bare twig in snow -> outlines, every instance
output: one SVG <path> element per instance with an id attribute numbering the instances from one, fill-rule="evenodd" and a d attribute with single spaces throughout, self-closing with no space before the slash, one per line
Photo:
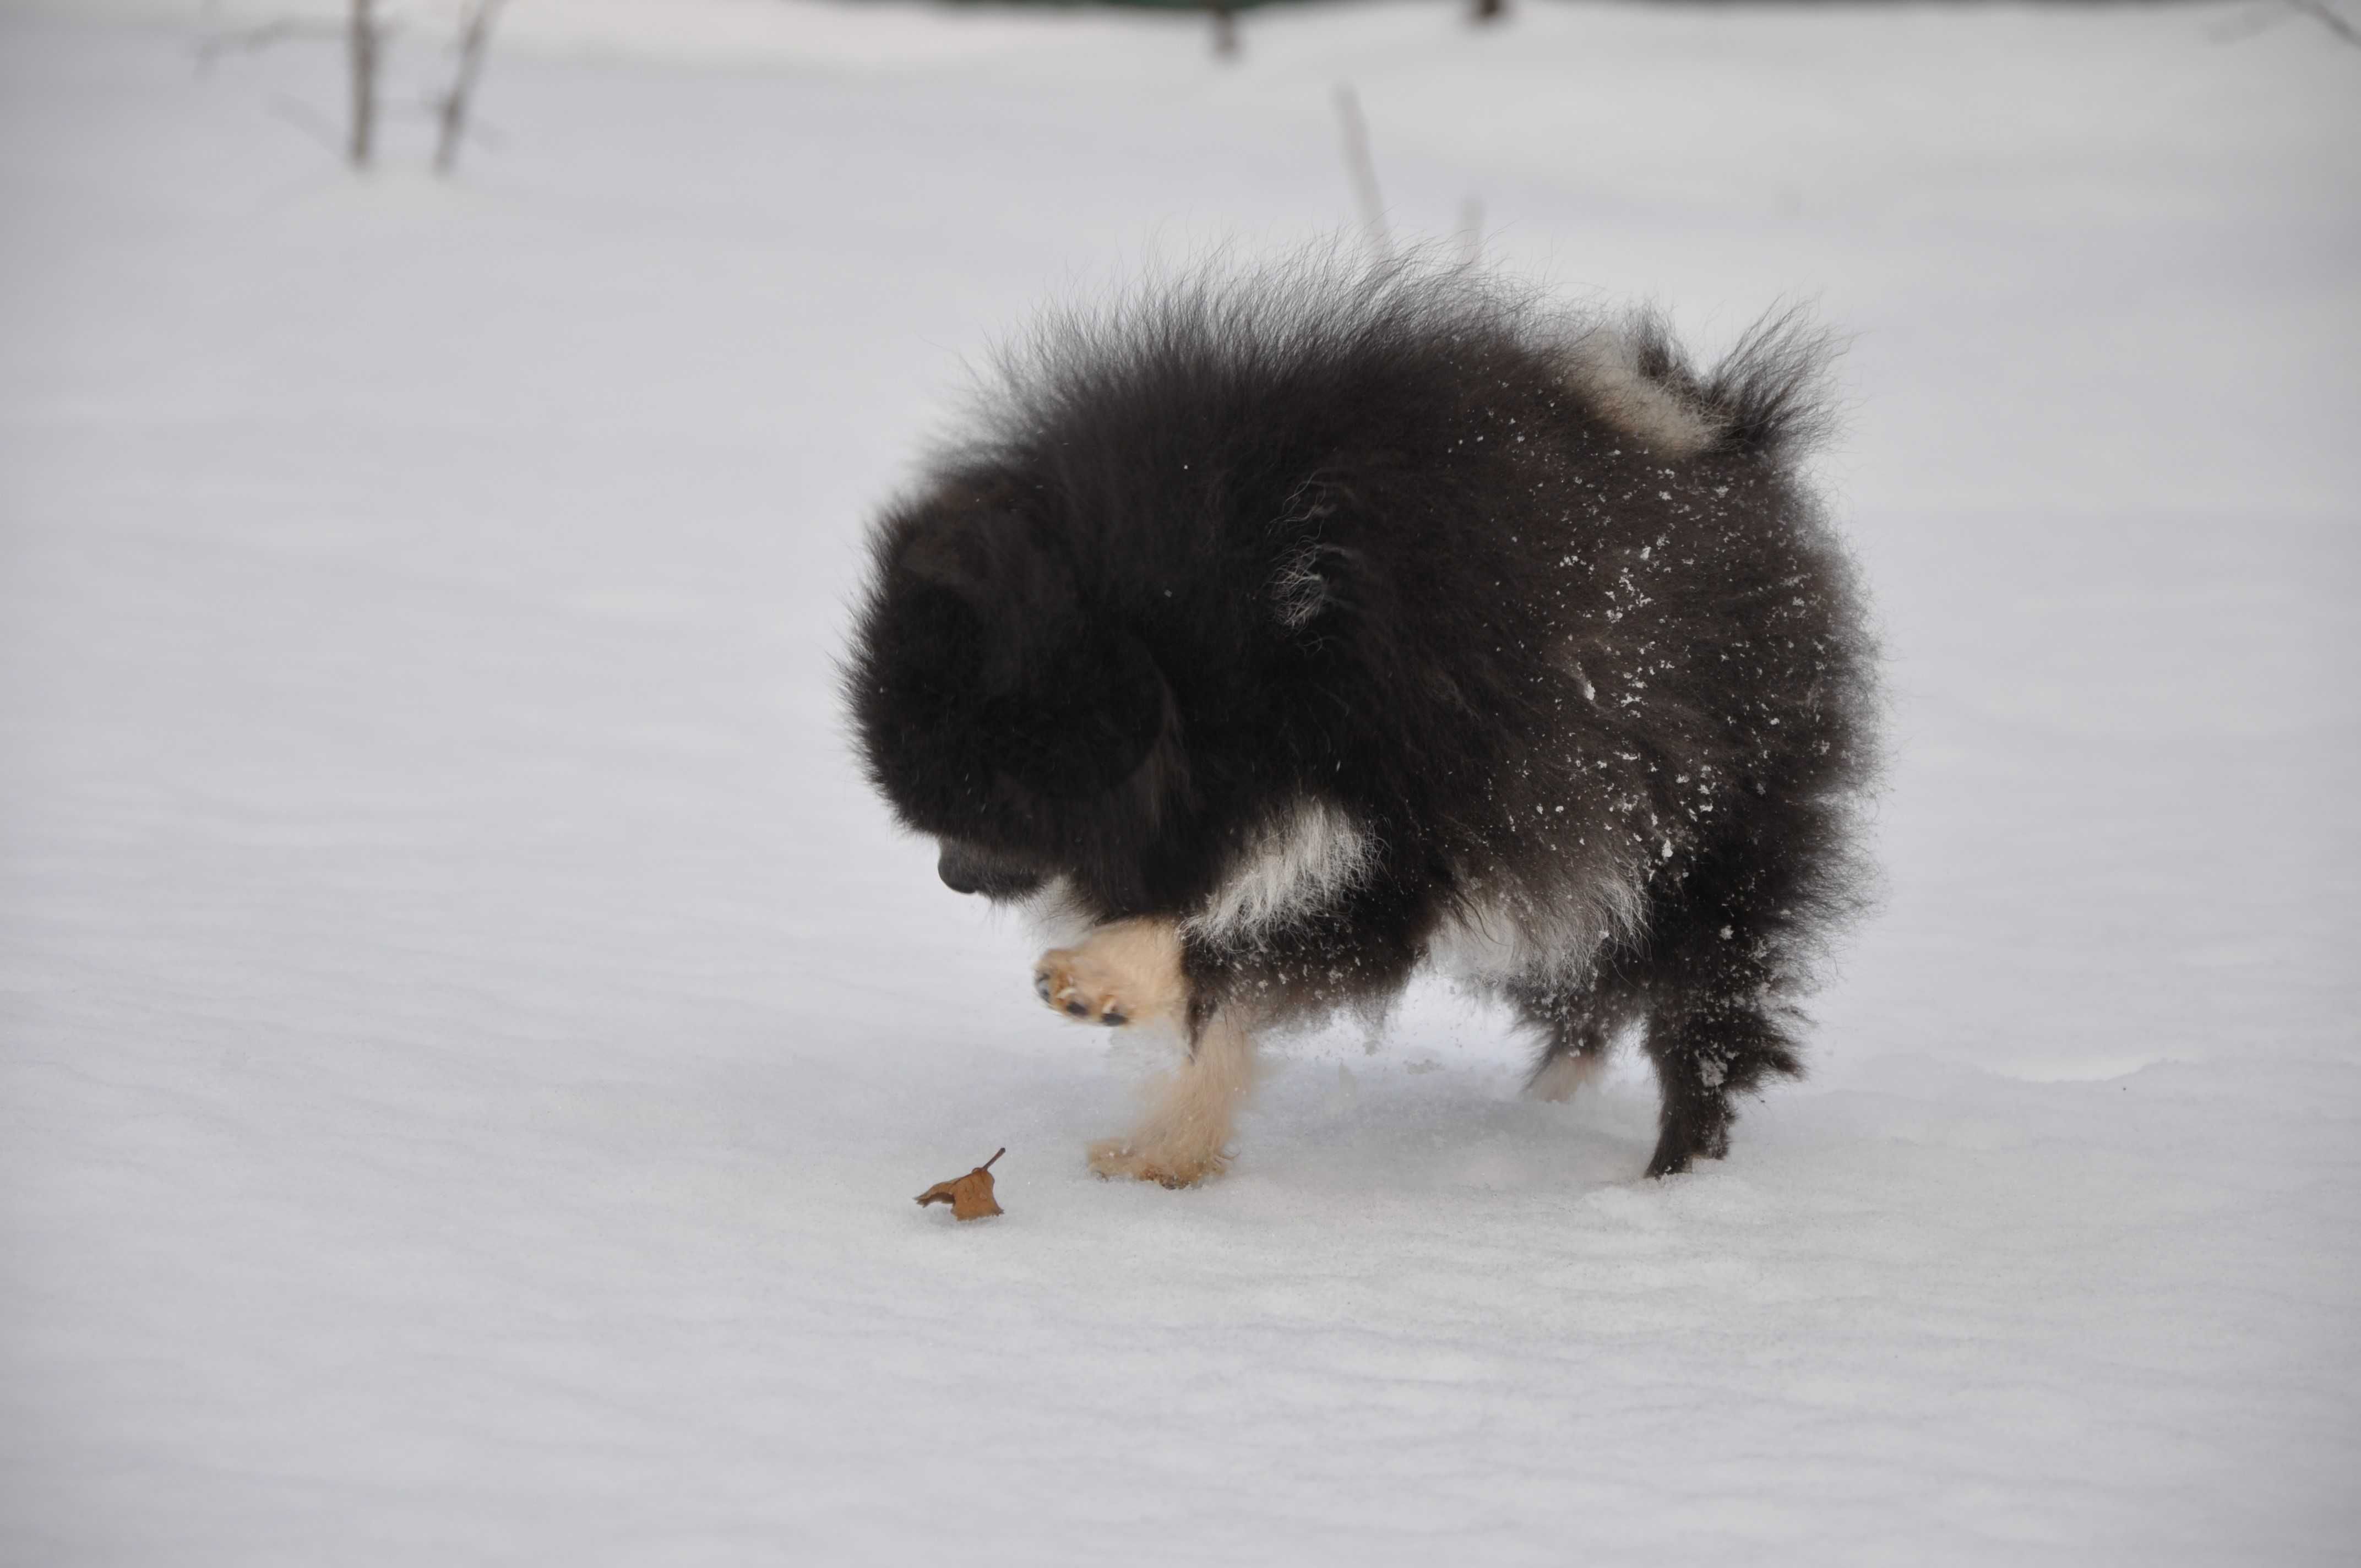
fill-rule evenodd
<path id="1" fill-rule="evenodd" d="M 2346 44 L 2361 47 L 2361 29 L 2323 0 L 2283 0 L 2278 5 L 2260 7 L 2242 16 L 2235 16 L 2208 29 L 2208 36 L 2217 43 L 2241 42 L 2273 29 L 2295 16 L 2311 17 Z"/>
<path id="2" fill-rule="evenodd" d="M 1342 126 L 1345 156 L 1373 261 L 1382 263 L 1390 258 L 1391 248 L 1367 129 L 1354 88 L 1348 83 L 1336 87 L 1335 100 Z"/>
<path id="3" fill-rule="evenodd" d="M 1238 54 L 1238 38 L 1235 6 L 1231 0 L 1208 0 L 1208 8 L 1213 17 L 1214 54 L 1220 59 L 1233 59 Z"/>
<path id="4" fill-rule="evenodd" d="M 2297 13 L 2312 17 L 2348 45 L 2361 49 L 2361 30 L 2322 0 L 2288 0 L 2289 6 Z"/>
<path id="5" fill-rule="evenodd" d="M 493 24 L 503 0 L 471 0 L 459 35 L 457 61 L 450 87 L 437 101 L 438 134 L 434 167 L 438 174 L 448 175 L 455 169 L 461 145 L 466 138 L 473 93 L 479 79 Z"/>
<path id="6" fill-rule="evenodd" d="M 394 27 L 379 19 L 375 0 L 350 0 L 347 15 L 341 23 L 320 18 L 286 18 L 214 33 L 199 40 L 196 49 L 199 71 L 207 71 L 221 56 L 233 52 L 256 52 L 289 40 L 343 40 L 346 53 L 351 104 L 349 124 L 341 134 L 331 132 L 329 139 L 356 169 L 366 169 L 372 160 L 379 108 L 379 80 L 385 45 Z M 274 100 L 271 112 L 314 135 L 323 127 L 319 115 L 290 100 Z"/>
<path id="7" fill-rule="evenodd" d="M 347 159 L 356 169 L 367 169 L 372 159 L 377 105 L 377 80 L 382 36 L 374 14 L 374 0 L 351 0 L 347 42 L 351 82 L 352 108 Z"/>

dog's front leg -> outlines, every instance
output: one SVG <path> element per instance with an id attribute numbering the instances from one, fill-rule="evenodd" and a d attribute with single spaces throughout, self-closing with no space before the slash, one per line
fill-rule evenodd
<path id="1" fill-rule="evenodd" d="M 1100 925 L 1078 947 L 1049 950 L 1036 964 L 1036 992 L 1046 1004 L 1076 1019 L 1115 1026 L 1162 1017 L 1185 1022 L 1190 990 L 1182 968 L 1181 938 L 1176 923 L 1164 919 L 1137 918 Z"/>
<path id="2" fill-rule="evenodd" d="M 1051 950 L 1036 966 L 1036 991 L 1046 1003 L 1077 1019 L 1117 1025 L 1164 1017 L 1189 1035 L 1189 1058 L 1153 1088 L 1148 1115 L 1130 1135 L 1092 1145 L 1089 1163 L 1100 1175 L 1157 1181 L 1170 1187 L 1185 1187 L 1219 1173 L 1226 1164 L 1235 1111 L 1252 1085 L 1252 1036 L 1232 1008 L 1192 1021 L 1179 927 L 1168 920 L 1135 919 L 1102 926 L 1076 948 Z"/>
<path id="3" fill-rule="evenodd" d="M 1156 1181 L 1171 1188 L 1187 1187 L 1221 1173 L 1227 1164 L 1235 1114 L 1253 1086 L 1254 1044 L 1249 1028 L 1226 1011 L 1205 1021 L 1193 1036 L 1186 1060 L 1152 1088 L 1148 1115 L 1131 1134 L 1090 1146 L 1090 1166 L 1101 1175 Z"/>

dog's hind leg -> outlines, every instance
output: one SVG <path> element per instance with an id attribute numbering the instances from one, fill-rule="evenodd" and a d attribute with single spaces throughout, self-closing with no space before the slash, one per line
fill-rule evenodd
<path id="1" fill-rule="evenodd" d="M 1506 991 L 1523 1021 L 1539 1034 L 1543 1044 L 1523 1091 L 1531 1098 L 1556 1102 L 1570 1099 L 1601 1072 L 1616 1037 L 1638 1014 L 1638 1003 L 1620 976 L 1595 971 L 1578 981 L 1536 979 L 1513 982 Z"/>
<path id="2" fill-rule="evenodd" d="M 1773 1075 L 1798 1075 L 1800 1069 L 1790 1028 L 1776 1010 L 1730 995 L 1692 992 L 1661 999 L 1652 1014 L 1646 1047 L 1655 1065 L 1663 1096 L 1659 1140 L 1646 1174 L 1660 1177 L 1686 1171 L 1696 1158 L 1719 1158 L 1727 1154 L 1735 1098 L 1754 1090 Z"/>
<path id="3" fill-rule="evenodd" d="M 1148 1116 L 1129 1135 L 1093 1144 L 1088 1154 L 1092 1168 L 1104 1178 L 1121 1177 L 1155 1181 L 1170 1188 L 1186 1187 L 1220 1173 L 1226 1166 L 1235 1114 L 1253 1085 L 1254 1043 L 1250 1029 L 1233 1009 L 1224 1009 L 1202 1021 L 1192 1031 L 1188 1057 L 1176 1072 L 1155 1086 Z"/>
<path id="4" fill-rule="evenodd" d="M 1654 1064 L 1662 1094 L 1660 1138 L 1646 1174 L 1655 1178 L 1686 1171 L 1697 1158 L 1719 1158 L 1727 1154 L 1735 1098 L 1753 1092 L 1773 1076 L 1800 1076 L 1796 1032 L 1801 1016 L 1781 999 L 1799 988 L 1803 958 L 1796 948 L 1791 901 L 1800 898 L 1808 883 L 1782 863 L 1753 864 L 1735 847 L 1696 866 L 1683 887 L 1654 912 L 1642 970 L 1648 1019 L 1646 1048 Z"/>

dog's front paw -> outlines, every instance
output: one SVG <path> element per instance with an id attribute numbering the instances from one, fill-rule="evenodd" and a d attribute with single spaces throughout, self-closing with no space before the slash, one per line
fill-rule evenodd
<path id="1" fill-rule="evenodd" d="M 1181 943 L 1177 927 L 1167 919 L 1136 918 L 1102 925 L 1075 947 L 1053 949 L 1042 955 L 1035 969 L 1035 990 L 1046 1004 L 1073 1018 L 1115 1026 L 1156 1018 L 1178 1018 L 1186 1014 L 1188 990 L 1181 970 Z"/>
<path id="2" fill-rule="evenodd" d="M 1104 1179 L 1121 1179 L 1152 1181 L 1170 1189 L 1188 1188 L 1222 1172 L 1228 1160 L 1219 1152 L 1187 1153 L 1144 1148 L 1126 1138 L 1112 1138 L 1092 1144 L 1087 1151 L 1090 1168 Z"/>
<path id="3" fill-rule="evenodd" d="M 1086 948 L 1060 948 L 1045 953 L 1035 967 L 1035 991 L 1046 1004 L 1076 1019 L 1116 1027 L 1126 1024 L 1139 1014 L 1126 993 L 1125 977 L 1112 965 L 1099 959 Z"/>

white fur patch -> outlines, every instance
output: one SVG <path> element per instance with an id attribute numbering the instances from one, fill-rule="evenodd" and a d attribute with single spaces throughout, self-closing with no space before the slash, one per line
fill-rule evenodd
<path id="1" fill-rule="evenodd" d="M 1063 875 L 1052 878 L 1017 906 L 1036 940 L 1047 946 L 1071 946 L 1083 940 L 1094 924 L 1093 916 L 1078 896 L 1071 880 Z"/>
<path id="2" fill-rule="evenodd" d="M 1567 1052 L 1557 1057 L 1533 1076 L 1525 1091 L 1529 1097 L 1547 1102 L 1563 1102 L 1572 1098 L 1603 1073 L 1608 1064 L 1606 1052 Z"/>
<path id="3" fill-rule="evenodd" d="M 1269 589 L 1279 621 L 1290 630 L 1298 630 L 1316 618 L 1328 601 L 1328 584 L 1316 569 L 1320 551 L 1315 545 L 1298 552 L 1283 563 Z"/>
<path id="4" fill-rule="evenodd" d="M 1245 943 L 1326 905 L 1362 882 L 1373 869 L 1378 847 L 1340 806 L 1305 798 L 1259 829 L 1202 910 L 1185 923 L 1190 933 L 1224 943 Z"/>
<path id="5" fill-rule="evenodd" d="M 1636 932 L 1645 920 L 1645 896 L 1640 881 L 1625 874 L 1588 878 L 1580 888 L 1543 903 L 1511 894 L 1476 898 L 1444 920 L 1428 944 L 1428 960 L 1438 969 L 1466 980 L 1491 984 L 1548 976 L 1573 979 L 1587 971 L 1592 956 L 1610 939 Z"/>
<path id="6" fill-rule="evenodd" d="M 1604 326 L 1577 340 L 1565 354 L 1568 384 L 1603 420 L 1663 456 L 1677 459 L 1691 457 L 1708 448 L 1722 433 L 1717 421 L 1677 390 L 1641 372 L 1636 347 L 1628 333 Z"/>

